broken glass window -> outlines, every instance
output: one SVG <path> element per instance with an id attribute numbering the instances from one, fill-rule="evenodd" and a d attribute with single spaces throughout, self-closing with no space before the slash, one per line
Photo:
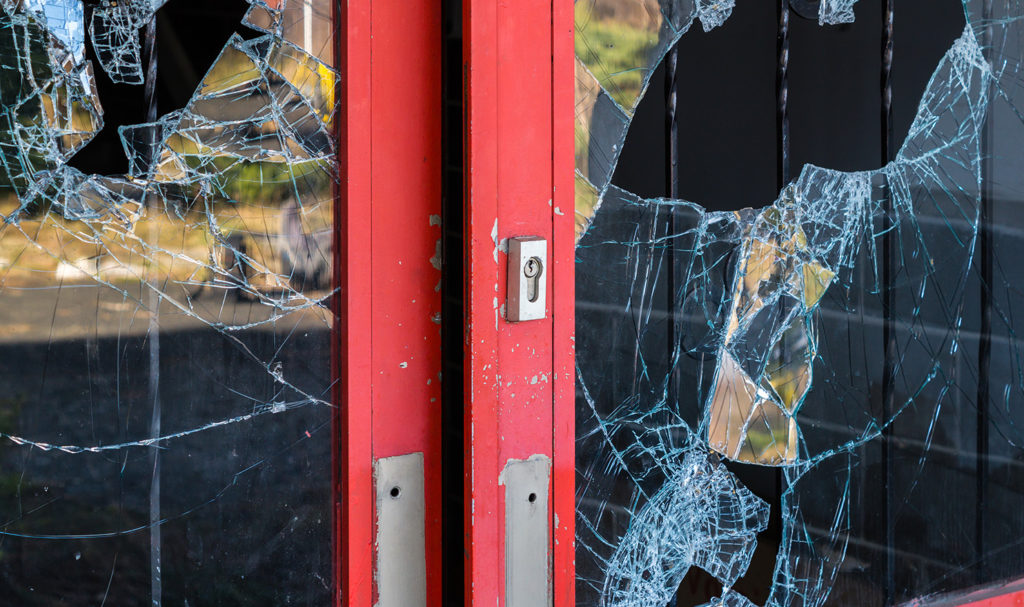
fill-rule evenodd
<path id="1" fill-rule="evenodd" d="M 750 4 L 711 0 L 576 0 L 577 424 L 577 603 L 583 605 L 663 607 L 678 604 L 803 606 L 900 604 L 1024 576 L 1021 464 L 1024 459 L 1022 350 L 1016 331 L 1021 276 L 1013 257 L 1022 249 L 1019 206 L 1024 197 L 1024 122 L 1021 118 L 1024 4 L 1013 0 L 968 0 L 962 7 L 966 26 L 937 63 L 922 94 L 911 101 L 917 112 L 890 159 L 869 170 L 847 171 L 808 164 L 770 200 L 749 200 L 740 208 L 716 211 L 712 201 L 641 196 L 613 183 L 617 167 L 656 70 L 681 37 L 724 32 Z M 878 14 L 878 3 L 792 0 L 793 10 L 827 28 Z M 675 94 L 685 99 L 719 83 L 679 82 Z M 700 599 L 686 588 L 699 569 L 712 586 Z M 733 162 L 729 179 L 744 180 L 747 167 Z M 703 117 L 679 112 L 680 128 Z M 654 180 L 665 163 L 657 158 L 649 170 Z M 679 64 L 707 60 L 679 53 Z M 876 45 L 869 60 L 882 71 Z"/>
<path id="2" fill-rule="evenodd" d="M 332 398 L 331 348 L 336 164 L 332 131 L 338 75 L 333 67 L 332 4 L 326 0 L 252 0 L 209 4 L 159 0 L 3 0 L 0 4 L 0 304 L 0 590 L 13 604 L 325 604 L 330 601 L 332 500 L 330 479 Z M 84 164 L 117 167 L 118 149 L 99 147 L 99 135 L 114 129 L 127 171 L 85 172 Z M 103 109 L 124 106 L 137 89 L 144 97 L 132 123 Z M 199 64 L 200 50 L 213 44 L 214 54 Z"/>

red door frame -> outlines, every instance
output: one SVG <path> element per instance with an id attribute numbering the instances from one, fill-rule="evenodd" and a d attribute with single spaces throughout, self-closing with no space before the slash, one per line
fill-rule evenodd
<path id="1" fill-rule="evenodd" d="M 571 3 L 556 0 L 504 2 L 464 0 L 466 184 L 466 539 L 466 596 L 468 605 L 504 604 L 504 503 L 497 479 L 506 461 L 544 454 L 553 460 L 549 504 L 554 605 L 574 605 L 573 133 L 573 39 Z M 351 0 L 338 4 L 338 64 L 343 77 L 339 95 L 338 313 L 340 337 L 336 357 L 339 373 L 335 469 L 336 505 L 335 579 L 339 606 L 370 607 L 374 602 L 374 460 L 414 452 L 424 453 L 428 604 L 440 605 L 440 372 L 441 368 L 437 248 L 440 231 L 432 217 L 440 215 L 441 6 L 432 0 Z M 549 241 L 548 316 L 543 320 L 512 324 L 500 318 L 505 289 L 505 259 L 500 240 L 519 235 L 543 236 Z"/>
<path id="2" fill-rule="evenodd" d="M 424 453 L 427 604 L 440 605 L 441 471 L 440 310 L 439 218 L 441 211 L 441 4 L 435 0 L 337 0 L 335 7 L 337 64 L 342 75 L 338 98 L 339 188 L 337 221 L 338 347 L 335 358 L 340 378 L 336 395 L 339 408 L 336 422 L 334 579 L 338 606 L 369 607 L 375 603 L 374 572 L 375 520 L 373 462 L 380 458 L 419 452 Z"/>
<path id="3" fill-rule="evenodd" d="M 542 454 L 552 459 L 552 483 L 548 505 L 553 603 L 559 607 L 574 606 L 574 259 L 573 100 L 574 92 L 572 3 L 564 0 L 463 0 L 463 15 L 466 165 L 465 170 L 465 258 L 466 262 L 465 415 L 465 593 L 467 605 L 504 605 L 504 498 L 498 478 L 507 461 Z M 501 318 L 506 289 L 506 238 L 518 236 L 541 236 L 548 240 L 547 318 L 512 324 Z"/>
<path id="4" fill-rule="evenodd" d="M 912 600 L 905 603 L 900 607 L 1024 607 L 1024 579 L 1015 579 L 991 584 L 987 586 L 935 596 Z"/>

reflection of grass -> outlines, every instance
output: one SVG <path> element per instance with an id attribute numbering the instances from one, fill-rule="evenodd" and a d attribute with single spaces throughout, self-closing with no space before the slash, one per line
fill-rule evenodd
<path id="1" fill-rule="evenodd" d="M 772 372 L 771 382 L 773 387 L 783 403 L 791 410 L 796 406 L 798 398 L 802 396 L 802 392 L 806 386 L 806 379 L 808 371 L 806 366 L 791 364 L 787 366 L 780 364 Z"/>
<path id="2" fill-rule="evenodd" d="M 781 457 L 785 461 L 790 461 L 795 456 L 795 452 L 790 452 L 790 421 L 773 405 L 769 403 L 761 406 L 763 417 L 754 422 L 746 431 L 740 451 L 738 460 L 759 463 L 778 463 Z M 735 427 L 732 431 L 738 431 L 740 427 Z"/>
<path id="3" fill-rule="evenodd" d="M 291 164 L 275 162 L 246 162 L 230 157 L 208 157 L 196 160 L 206 165 L 199 172 L 210 174 L 215 190 L 214 195 L 220 198 L 246 204 L 265 204 L 269 202 L 278 202 L 290 198 L 307 199 L 310 193 L 326 198 L 332 185 L 329 162 L 323 159 Z"/>
<path id="4" fill-rule="evenodd" d="M 150 282 L 177 281 L 202 282 L 211 278 L 215 247 L 230 234 L 238 232 L 257 235 L 248 254 L 259 264 L 276 271 L 276 238 L 280 231 L 283 201 L 267 201 L 261 205 L 222 201 L 190 206 L 172 204 L 146 209 L 142 217 L 129 226 L 113 221 L 108 223 L 68 221 L 55 212 L 42 213 L 22 219 L 18 225 L 0 226 L 0 286 L 40 286 L 64 283 L 87 283 L 93 280 L 85 273 L 67 271 L 70 267 L 99 272 L 102 279 L 119 284 L 136 283 L 144 279 Z M 320 200 L 304 199 L 303 225 L 310 231 L 323 230 L 332 223 L 332 206 L 328 197 Z M 17 207 L 17 200 L 12 197 L 0 202 L 0 214 L 8 214 Z"/>
<path id="5" fill-rule="evenodd" d="M 775 454 L 775 450 L 781 451 L 785 451 L 788 433 L 784 430 L 780 430 L 777 434 L 764 430 L 749 429 L 746 435 L 746 440 L 753 453 L 760 454 L 764 453 L 765 449 L 775 445 L 775 448 L 768 455 L 770 460 Z"/>
<path id="6" fill-rule="evenodd" d="M 576 11 L 577 32 L 575 42 L 575 50 L 577 55 L 617 102 L 627 109 L 631 109 L 639 96 L 646 71 L 639 68 L 646 67 L 650 52 L 657 43 L 658 32 L 610 19 L 589 20 L 587 3 L 580 2 L 575 5 Z"/>

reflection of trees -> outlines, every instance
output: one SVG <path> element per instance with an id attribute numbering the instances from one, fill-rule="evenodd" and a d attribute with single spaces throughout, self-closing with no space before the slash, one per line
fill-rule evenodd
<path id="1" fill-rule="evenodd" d="M 653 54 L 657 49 L 664 20 L 660 0 L 577 0 L 574 6 L 576 70 L 575 101 L 575 164 L 577 171 L 576 198 L 576 236 L 582 235 L 593 213 L 598 200 L 596 185 L 601 187 L 608 182 L 610 167 L 606 140 L 622 134 L 612 132 L 618 126 L 623 128 L 641 95 Z"/>
<path id="2" fill-rule="evenodd" d="M 658 0 L 646 0 L 642 2 L 618 0 L 582 0 L 575 4 L 575 26 L 586 34 L 576 36 L 575 49 L 577 56 L 619 104 L 625 108 L 631 108 L 640 94 L 649 53 L 657 44 L 662 20 Z"/>
<path id="3" fill-rule="evenodd" d="M 12 187 L 22 190 L 27 186 L 33 173 L 55 167 L 58 156 L 69 156 L 86 142 L 85 135 L 100 128 L 100 120 L 81 82 L 68 73 L 55 72 L 49 56 L 48 46 L 52 41 L 46 30 L 32 18 L 17 20 L 4 11 L 0 11 L 0 56 L 6 59 L 0 66 L 0 181 L 0 190 Z"/>
<path id="4" fill-rule="evenodd" d="M 47 51 L 48 36 L 45 30 L 32 20 L 16 24 L 10 15 L 0 10 L 0 56 L 8 58 L 0 67 L 0 102 L 6 110 L 27 99 L 27 105 L 38 112 L 38 98 L 28 99 L 37 91 L 38 83 L 45 82 L 53 76 Z M 22 71 L 20 63 L 9 59 L 27 57 L 32 71 L 30 76 Z"/>

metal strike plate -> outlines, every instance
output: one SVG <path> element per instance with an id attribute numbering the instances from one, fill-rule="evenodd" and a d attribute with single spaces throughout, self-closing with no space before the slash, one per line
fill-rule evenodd
<path id="1" fill-rule="evenodd" d="M 548 493 L 551 463 L 547 456 L 535 455 L 526 460 L 509 459 L 498 481 L 505 486 L 505 554 L 506 572 L 505 607 L 549 607 L 552 603 L 549 548 Z"/>
<path id="2" fill-rule="evenodd" d="M 527 236 L 508 239 L 508 284 L 506 306 L 506 319 L 511 322 L 544 319 L 546 314 L 547 241 L 541 237 Z"/>
<path id="3" fill-rule="evenodd" d="M 425 522 L 424 469 L 422 452 L 406 455 L 378 459 L 374 464 L 377 518 L 375 575 L 378 592 L 376 607 L 426 607 Z"/>

